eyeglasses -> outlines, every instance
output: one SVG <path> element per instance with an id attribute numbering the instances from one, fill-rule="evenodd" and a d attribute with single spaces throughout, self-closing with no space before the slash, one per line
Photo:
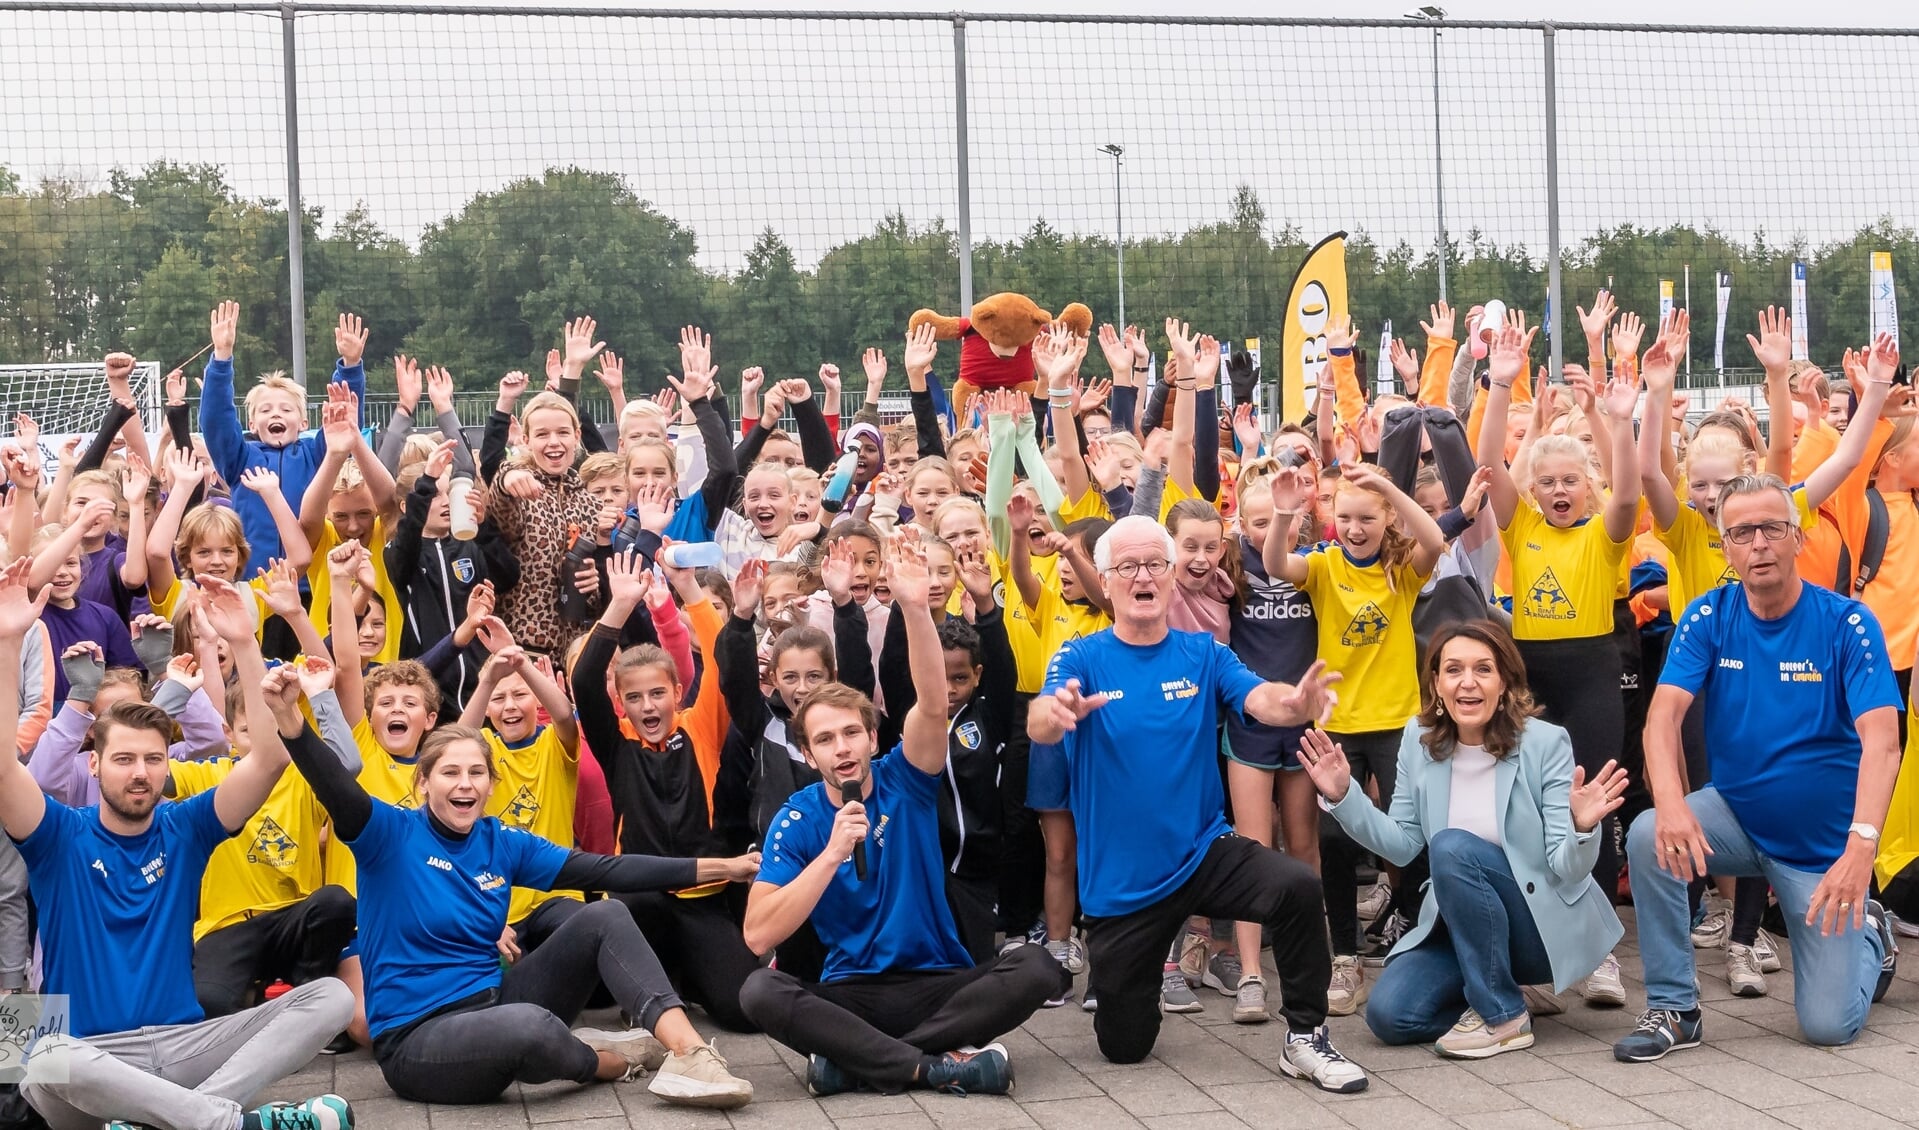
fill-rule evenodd
<path id="1" fill-rule="evenodd" d="M 1584 477 L 1579 475 L 1570 475 L 1557 479 L 1547 477 L 1536 479 L 1534 485 L 1535 493 L 1539 494 L 1548 493 L 1557 485 L 1569 493 L 1574 493 L 1580 490 L 1584 483 Z"/>
<path id="2" fill-rule="evenodd" d="M 1774 520 L 1755 524 L 1736 525 L 1726 528 L 1723 533 L 1724 540 L 1731 544 L 1743 546 L 1752 543 L 1756 534 L 1762 534 L 1767 542 L 1779 542 L 1786 539 L 1795 527 L 1790 522 Z"/>
<path id="3" fill-rule="evenodd" d="M 1136 578 L 1143 570 L 1148 577 L 1156 579 L 1166 574 L 1171 569 L 1171 562 L 1163 558 L 1141 561 L 1126 561 L 1115 564 L 1110 571 L 1124 579 L 1131 580 Z"/>

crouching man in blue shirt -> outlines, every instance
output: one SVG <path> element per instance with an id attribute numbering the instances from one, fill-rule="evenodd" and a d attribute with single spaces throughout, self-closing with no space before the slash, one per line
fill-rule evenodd
<path id="1" fill-rule="evenodd" d="M 1646 777 L 1655 806 L 1634 820 L 1628 839 L 1648 1009 L 1613 1050 L 1620 1061 L 1648 1062 L 1703 1040 L 1686 887 L 1697 876 L 1765 876 L 1776 894 L 1788 927 L 1794 962 L 1794 1005 L 1803 1034 L 1814 1045 L 1844 1045 L 1856 1039 L 1891 980 L 1897 951 L 1885 911 L 1867 896 L 1877 843 L 1899 770 L 1898 689 L 1880 625 L 1864 604 L 1801 581 L 1795 561 L 1804 544 L 1793 496 L 1775 475 L 1745 475 L 1721 487 L 1717 510 L 1725 553 L 1742 580 L 1698 596 L 1680 616 L 1645 728 Z M 1702 696 L 1711 785 L 1688 794 L 1681 755 L 1680 724 L 1695 697 Z"/>
<path id="2" fill-rule="evenodd" d="M 1065 757 L 1070 806 L 1078 832 L 1079 890 L 1089 936 L 1087 997 L 1097 1000 L 1095 1031 L 1102 1055 L 1117 1063 L 1139 1062 L 1149 1054 L 1159 1033 L 1162 959 L 1189 917 L 1196 914 L 1269 926 L 1288 1032 L 1278 1069 L 1338 1094 L 1366 1088 L 1366 1074 L 1333 1047 L 1324 1024 L 1331 964 L 1321 883 L 1309 866 L 1233 833 L 1224 816 L 1224 796 L 1216 766 L 1217 726 L 1221 709 L 1273 726 L 1297 726 L 1323 719 L 1333 702 L 1324 662 L 1314 662 L 1297 686 L 1263 681 L 1212 636 L 1169 628 L 1175 542 L 1161 525 L 1141 515 L 1117 521 L 1095 546 L 1095 565 L 1114 612 L 1113 628 L 1070 641 L 1057 652 L 1027 717 L 1034 758 Z"/>
<path id="3" fill-rule="evenodd" d="M 100 803 L 76 810 L 47 797 L 17 757 L 0 757 L 0 823 L 20 849 L 40 915 L 45 992 L 69 997 L 69 1033 L 41 1037 L 30 1047 L 23 1096 L 53 1130 L 137 1124 L 162 1130 L 351 1130 L 351 1107 L 335 1095 L 244 1110 L 258 1093 L 302 1067 L 352 1019 L 354 997 L 337 978 L 316 979 L 258 1007 L 208 1021 L 194 993 L 192 932 L 204 871 L 214 850 L 245 826 L 269 796 L 289 761 L 273 727 L 255 725 L 252 750 L 215 789 L 184 801 L 159 805 L 168 774 L 172 720 L 157 707 L 134 700 L 111 707 L 92 724 L 92 770 L 100 783 Z M 268 675 L 241 592 L 216 579 L 201 579 L 201 604 L 191 613 L 198 634 L 219 634 L 232 653 L 248 717 L 264 719 L 266 687 L 296 678 L 289 667 Z M 20 644 L 47 598 L 27 594 L 29 558 L 0 569 L 0 703 L 17 702 Z M 16 720 L 11 710 L 0 710 L 0 749 L 14 749 Z"/>
<path id="4" fill-rule="evenodd" d="M 829 951 L 820 983 L 808 986 L 787 972 L 763 968 L 747 978 L 739 1002 L 747 1017 L 771 1037 L 808 1056 L 807 1086 L 816 1097 L 864 1086 L 892 1093 L 916 1086 L 958 1093 L 1007 1093 L 1014 1077 L 1003 1046 L 988 1041 L 1015 1028 L 1067 987 L 1070 978 L 1042 946 L 1016 946 L 989 964 L 975 966 L 961 942 L 946 896 L 940 836 L 939 796 L 948 753 L 944 655 L 928 604 L 929 575 L 922 550 L 908 544 L 895 551 L 886 571 L 897 611 L 904 617 L 916 702 L 905 718 L 899 747 L 876 761 L 876 714 L 865 694 L 831 683 L 802 700 L 788 729 L 824 780 L 794 794 L 774 819 L 745 915 L 744 938 L 754 952 L 765 955 L 809 921 Z"/>

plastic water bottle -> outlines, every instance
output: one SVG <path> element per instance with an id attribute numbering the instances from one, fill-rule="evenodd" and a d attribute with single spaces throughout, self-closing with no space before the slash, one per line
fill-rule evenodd
<path id="1" fill-rule="evenodd" d="M 821 509 L 828 513 L 838 513 L 844 505 L 860 455 L 856 449 L 845 452 L 836 465 L 822 494 Z"/>
<path id="2" fill-rule="evenodd" d="M 723 551 L 716 542 L 688 542 L 669 545 L 659 552 L 659 561 L 670 568 L 685 569 L 720 568 L 723 562 Z"/>
<path id="3" fill-rule="evenodd" d="M 1471 353 L 1475 360 L 1484 360 L 1488 355 L 1490 346 L 1489 339 L 1491 335 L 1498 332 L 1506 318 L 1506 308 L 1502 300 L 1492 299 L 1484 304 L 1479 322 L 1472 328 Z"/>
<path id="4" fill-rule="evenodd" d="M 471 541 L 477 537 L 478 523 L 472 500 L 473 480 L 470 474 L 456 474 L 452 480 L 449 493 L 449 506 L 452 536 L 459 541 Z"/>

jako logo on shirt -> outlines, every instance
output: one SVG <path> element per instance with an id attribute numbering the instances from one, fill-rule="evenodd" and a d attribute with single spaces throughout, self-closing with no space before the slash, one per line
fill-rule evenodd
<path id="1" fill-rule="evenodd" d="M 449 873 L 453 871 L 453 867 L 450 862 L 436 856 L 430 856 L 426 862 L 428 865 Z"/>
<path id="2" fill-rule="evenodd" d="M 1744 664 L 1742 660 L 1724 657 L 1721 657 L 1718 662 L 1719 667 L 1732 670 L 1744 670 Z"/>

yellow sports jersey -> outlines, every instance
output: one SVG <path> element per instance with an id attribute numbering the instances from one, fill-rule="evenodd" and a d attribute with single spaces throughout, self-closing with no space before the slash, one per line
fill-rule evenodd
<path id="1" fill-rule="evenodd" d="M 193 583 L 189 580 L 176 578 L 171 586 L 157 598 L 149 599 L 153 613 L 172 620 L 178 610 L 179 604 Z M 266 619 L 274 614 L 266 607 L 263 596 L 266 586 L 265 578 L 257 577 L 247 583 L 242 591 L 251 594 L 254 598 L 249 605 L 249 613 L 255 626 L 256 638 L 261 637 Z"/>
<path id="2" fill-rule="evenodd" d="M 507 745 L 491 727 L 482 730 L 502 775 L 494 786 L 486 808 L 487 815 L 498 817 L 504 824 L 528 831 L 564 848 L 575 847 L 574 823 L 579 767 L 577 748 L 569 754 L 552 726 L 541 727 L 532 738 L 517 747 Z M 512 887 L 508 923 L 518 923 L 545 902 L 561 897 L 584 900 L 579 891 L 546 891 Z"/>
<path id="3" fill-rule="evenodd" d="M 364 717 L 353 729 L 353 735 L 363 764 L 356 780 L 371 798 L 403 808 L 418 807 L 414 792 L 414 761 L 396 761 L 379 743 Z M 327 881 L 342 886 L 357 896 L 357 869 L 350 847 L 336 839 L 330 839 L 327 853 Z"/>
<path id="4" fill-rule="evenodd" d="M 1919 856 L 1919 725 L 1908 725 L 1902 760 L 1875 859 L 1875 871 L 1879 885 L 1883 888 Z M 1907 705 L 1908 719 L 1913 717 L 1913 699 L 1909 693 Z"/>
<path id="5" fill-rule="evenodd" d="M 1090 487 L 1078 500 L 1063 506 L 1059 516 L 1063 526 L 1087 518 L 1094 517 L 1112 519 L 1112 514 L 1104 496 L 1096 489 Z"/>
<path id="6" fill-rule="evenodd" d="M 1158 516 L 1160 523 L 1164 525 L 1171 509 L 1179 502 L 1187 499 L 1201 497 L 1196 493 L 1189 493 L 1174 482 L 1169 476 L 1164 484 Z"/>
<path id="7" fill-rule="evenodd" d="M 382 520 L 376 516 L 367 547 L 375 577 L 375 590 L 384 604 L 386 628 L 385 641 L 378 654 L 362 658 L 378 663 L 389 663 L 397 660 L 401 637 L 402 617 L 399 599 L 388 576 L 384 548 L 388 533 Z M 331 579 L 326 556 L 343 542 L 332 522 L 325 521 L 319 542 L 314 548 L 307 578 L 312 597 L 309 616 L 323 638 L 329 632 Z"/>
<path id="8" fill-rule="evenodd" d="M 1672 526 L 1656 534 L 1671 552 L 1671 567 L 1668 572 L 1669 606 L 1676 616 L 1694 599 L 1722 585 L 1739 581 L 1738 572 L 1729 564 L 1723 549 L 1720 532 L 1690 505 L 1682 505 Z M 1802 528 L 1810 529 L 1818 520 L 1809 506 L 1804 485 L 1792 489 L 1792 495 Z"/>
<path id="9" fill-rule="evenodd" d="M 210 857 L 203 877 L 199 916 L 192 931 L 195 943 L 213 931 L 302 901 L 325 883 L 321 831 L 327 816 L 306 781 L 296 770 L 284 771 L 266 801 L 236 836 L 219 845 Z M 170 768 L 173 794 L 179 801 L 216 788 L 239 762 L 225 757 L 202 761 L 173 762 Z"/>
<path id="10" fill-rule="evenodd" d="M 1602 519 L 1596 515 L 1564 529 L 1552 526 L 1535 506 L 1522 501 L 1509 526 L 1501 531 L 1502 542 L 1512 562 L 1513 636 L 1521 640 L 1574 639 L 1609 635 L 1613 629 L 1613 605 L 1619 572 L 1631 540 L 1613 542 Z"/>
<path id="11" fill-rule="evenodd" d="M 1344 677 L 1333 713 L 1325 728 L 1336 732 L 1359 733 L 1402 728 L 1419 708 L 1418 668 L 1411 612 L 1424 581 L 1410 563 L 1391 574 L 1379 564 L 1357 565 L 1340 545 L 1317 548 L 1305 556 L 1309 575 L 1303 588 L 1312 601 L 1318 632 L 1318 656 Z"/>
<path id="12" fill-rule="evenodd" d="M 1065 599 L 1057 587 L 1042 589 L 1041 601 L 1031 612 L 1039 634 L 1041 648 L 1047 663 L 1064 643 L 1102 630 L 1113 625 L 1111 617 L 1090 602 L 1072 602 Z"/>

